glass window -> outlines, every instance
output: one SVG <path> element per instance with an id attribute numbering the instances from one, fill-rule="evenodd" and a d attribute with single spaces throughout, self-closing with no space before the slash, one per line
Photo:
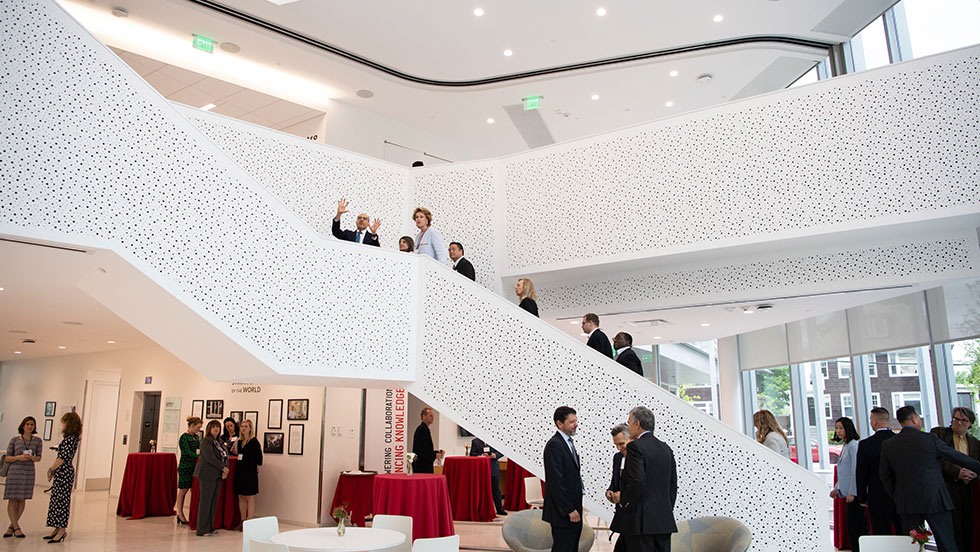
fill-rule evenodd
<path id="1" fill-rule="evenodd" d="M 853 57 L 853 71 L 860 71 L 889 65 L 891 61 L 888 50 L 883 17 L 879 17 L 869 25 L 850 41 L 851 53 Z"/>
<path id="2" fill-rule="evenodd" d="M 827 378 L 823 377 L 823 369 L 829 365 L 831 373 L 836 369 L 836 360 L 802 363 L 802 377 L 806 387 L 805 391 L 808 402 L 815 402 L 815 409 L 808 412 L 807 427 L 807 441 L 810 452 L 811 470 L 825 478 L 828 484 L 832 484 L 833 473 L 831 464 L 836 462 L 839 452 L 830 440 L 833 436 L 834 417 L 833 399 L 837 392 L 838 387 L 846 387 L 850 381 L 833 377 Z M 820 413 L 819 417 L 814 415 L 814 410 Z"/>
<path id="3" fill-rule="evenodd" d="M 907 28 L 909 44 L 913 57 L 922 57 L 980 43 L 980 3 L 976 0 L 904 0 L 899 7 L 904 10 L 904 17 Z"/>
<path id="4" fill-rule="evenodd" d="M 906 405 L 914 406 L 923 417 L 927 428 L 935 427 L 938 417 L 935 408 L 935 393 L 928 347 L 924 346 L 916 348 L 875 353 L 863 356 L 866 366 L 878 366 L 878 377 L 867 380 L 872 394 L 872 405 L 877 400 L 877 405 L 888 409 L 894 418 L 897 409 Z"/>
<path id="5" fill-rule="evenodd" d="M 825 379 L 829 377 L 829 371 L 828 362 L 826 361 L 821 361 L 819 364 L 820 370 L 823 378 L 825 378 Z"/>
<path id="6" fill-rule="evenodd" d="M 888 354 L 889 373 L 891 377 L 918 377 L 918 363 L 915 350 L 907 350 L 905 351 L 899 351 Z"/>
<path id="7" fill-rule="evenodd" d="M 845 378 L 849 379 L 851 376 L 851 363 L 849 358 L 847 359 L 838 359 L 835 361 L 836 363 L 838 375 L 839 378 Z"/>
<path id="8" fill-rule="evenodd" d="M 880 393 L 875 392 L 871 394 L 871 400 L 872 408 L 881 406 L 880 405 Z"/>
<path id="9" fill-rule="evenodd" d="M 812 69 L 803 75 L 789 86 L 788 88 L 791 88 L 804 85 L 813 83 L 818 82 L 819 78 L 818 71 L 818 66 L 814 66 Z"/>
<path id="10" fill-rule="evenodd" d="M 661 344 L 655 348 L 659 357 L 661 386 L 698 409 L 717 418 L 718 412 L 715 398 L 718 379 L 717 341 L 707 341 L 705 342 Z"/>
<path id="11" fill-rule="evenodd" d="M 829 420 L 833 418 L 831 403 L 831 395 L 828 394 L 824 394 L 824 419 Z"/>
<path id="12" fill-rule="evenodd" d="M 853 401 L 852 397 L 850 393 L 841 393 L 842 412 L 842 416 L 850 418 L 853 420 L 854 416 L 854 408 Z"/>

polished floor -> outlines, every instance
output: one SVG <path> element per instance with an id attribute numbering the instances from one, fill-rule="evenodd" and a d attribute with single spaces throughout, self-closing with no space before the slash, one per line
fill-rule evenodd
<path id="1" fill-rule="evenodd" d="M 241 533 L 236 531 L 221 531 L 214 537 L 198 537 L 185 527 L 176 527 L 174 517 L 153 517 L 140 520 L 129 520 L 115 515 L 116 499 L 109 497 L 106 491 L 74 492 L 67 538 L 65 542 L 51 545 L 41 537 L 50 533 L 50 529 L 44 527 L 49 497 L 38 487 L 35 493 L 35 499 L 28 501 L 26 511 L 20 523 L 27 537 L 23 539 L 5 538 L 0 543 L 0 549 L 20 552 L 64 550 L 74 552 L 104 552 L 127 551 L 152 552 L 177 552 L 198 550 L 212 552 L 240 552 L 242 545 Z M 504 518 L 499 518 L 493 523 L 456 522 L 456 529 L 461 538 L 461 548 L 473 550 L 509 550 L 501 537 L 501 526 Z M 592 552 L 612 552 L 612 545 L 608 540 L 609 533 L 593 518 L 588 519 L 598 531 Z M 8 524 L 5 502 L 0 517 L 4 530 Z M 298 529 L 302 527 L 281 524 L 281 530 Z"/>

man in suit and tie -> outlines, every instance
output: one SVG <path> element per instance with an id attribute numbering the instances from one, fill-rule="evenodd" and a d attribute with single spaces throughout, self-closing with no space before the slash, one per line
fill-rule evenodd
<path id="1" fill-rule="evenodd" d="M 416 456 L 412 464 L 413 472 L 418 473 L 434 473 L 434 463 L 437 458 L 442 458 L 444 453 L 442 450 L 435 451 L 429 427 L 434 421 L 434 413 L 433 409 L 429 407 L 424 407 L 421 412 L 421 421 L 414 434 L 412 451 Z"/>
<path id="2" fill-rule="evenodd" d="M 486 456 L 490 458 L 491 476 L 491 489 L 497 516 L 506 516 L 507 514 L 502 505 L 502 496 L 500 488 L 500 472 L 499 459 L 501 455 L 498 451 L 488 445 L 478 437 L 473 438 L 468 456 Z"/>
<path id="3" fill-rule="evenodd" d="M 611 431 L 613 443 L 617 450 L 613 459 L 611 482 L 605 494 L 606 498 L 615 505 L 615 513 L 609 527 L 611 532 L 619 533 L 622 517 L 620 502 L 621 494 L 621 474 L 624 466 L 626 449 L 630 439 L 628 425 L 620 423 L 613 427 Z M 621 534 L 614 545 L 614 552 L 627 552 L 626 539 Z"/>
<path id="4" fill-rule="evenodd" d="M 369 218 L 367 214 L 362 213 L 357 216 L 355 223 L 356 231 L 340 229 L 340 224 L 341 216 L 346 213 L 349 203 L 346 199 L 343 198 L 338 201 L 337 211 L 332 224 L 332 233 L 335 238 L 346 241 L 351 241 L 368 245 L 376 246 L 380 246 L 377 234 L 377 231 L 381 224 L 381 220 L 376 217 L 369 227 Z"/>
<path id="5" fill-rule="evenodd" d="M 870 410 L 870 424 L 873 431 L 873 435 L 859 442 L 856 463 L 857 501 L 868 509 L 873 535 L 894 535 L 901 531 L 901 522 L 896 512 L 894 502 L 883 486 L 879 473 L 882 443 L 896 436 L 890 427 L 890 413 L 886 408 L 876 407 Z"/>
<path id="6" fill-rule="evenodd" d="M 613 345 L 617 351 L 616 361 L 643 377 L 643 372 L 642 363 L 632 347 L 633 340 L 631 335 L 624 332 L 620 332 L 613 337 Z"/>
<path id="7" fill-rule="evenodd" d="M 449 243 L 448 251 L 449 257 L 453 264 L 453 270 L 462 275 L 470 279 L 475 281 L 475 270 L 471 262 L 463 257 L 464 253 L 464 249 L 461 243 L 456 241 Z"/>
<path id="8" fill-rule="evenodd" d="M 607 336 L 599 328 L 599 319 L 597 315 L 593 313 L 588 313 L 583 317 L 581 325 L 583 333 L 588 333 L 588 337 L 587 346 L 596 350 L 609 358 L 613 358 L 612 348 Z"/>
<path id="9" fill-rule="evenodd" d="M 903 535 L 923 524 L 923 520 L 928 521 L 936 540 L 940 552 L 957 552 L 952 515 L 953 504 L 942 477 L 941 462 L 946 460 L 974 472 L 980 472 L 980 462 L 951 448 L 934 434 L 922 432 L 923 422 L 913 406 L 905 406 L 897 410 L 897 418 L 903 429 L 897 436 L 882 443 L 880 473 L 883 484 L 894 500 L 903 526 Z"/>
<path id="10" fill-rule="evenodd" d="M 577 552 L 583 523 L 583 495 L 584 489 L 580 469 L 580 460 L 573 441 L 578 425 L 576 411 L 569 406 L 561 406 L 555 410 L 553 419 L 557 430 L 554 436 L 547 443 L 544 450 L 545 488 L 542 519 L 550 524 L 553 541 L 552 552 Z"/>
<path id="11" fill-rule="evenodd" d="M 669 552 L 671 546 L 670 537 L 677 529 L 673 512 L 677 494 L 676 464 L 671 448 L 652 434 L 655 424 L 653 412 L 648 407 L 638 406 L 630 411 L 627 426 L 632 440 L 626 447 L 626 461 L 621 483 L 620 503 L 625 514 L 619 529 L 626 540 L 629 552 Z"/>

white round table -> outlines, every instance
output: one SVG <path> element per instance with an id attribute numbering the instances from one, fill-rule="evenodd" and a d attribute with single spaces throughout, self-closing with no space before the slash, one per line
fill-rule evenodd
<path id="1" fill-rule="evenodd" d="M 305 529 L 283 532 L 272 536 L 270 540 L 274 543 L 287 545 L 290 549 L 314 552 L 351 552 L 379 550 L 396 546 L 405 542 L 405 535 L 396 531 L 378 528 L 348 527 L 345 536 L 341 537 L 337 535 L 337 531 L 335 527 Z"/>

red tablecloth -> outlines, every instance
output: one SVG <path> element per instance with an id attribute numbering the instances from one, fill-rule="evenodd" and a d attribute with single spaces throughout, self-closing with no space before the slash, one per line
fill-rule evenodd
<path id="1" fill-rule="evenodd" d="M 491 487 L 490 458 L 483 456 L 453 456 L 445 458 L 443 466 L 443 474 L 446 478 L 448 487 L 453 519 L 457 521 L 473 521 L 488 522 L 493 520 L 496 516 Z"/>
<path id="2" fill-rule="evenodd" d="M 423 474 L 406 475 L 402 474 L 379 474 L 374 479 L 373 515 L 384 514 L 409 516 L 413 518 L 413 539 L 451 536 L 455 534 L 446 479 L 443 475 Z"/>
<path id="3" fill-rule="evenodd" d="M 117 505 L 117 515 L 124 516 L 130 519 L 141 519 L 147 516 L 167 516 L 174 515 L 177 488 L 177 458 L 175 453 L 130 453 L 127 458 L 122 484 Z"/>
<path id="4" fill-rule="evenodd" d="M 227 478 L 222 481 L 219 491 L 216 511 L 213 525 L 213 529 L 236 529 L 241 523 L 241 515 L 238 505 L 238 499 L 234 492 L 233 481 L 238 459 L 231 456 L 228 460 L 229 472 Z M 192 495 L 188 519 L 190 528 L 196 531 L 197 525 L 199 502 L 199 483 L 198 478 L 194 477 L 191 491 Z"/>
<path id="5" fill-rule="evenodd" d="M 505 480 L 504 504 L 504 509 L 508 511 L 518 511 L 531 508 L 526 501 L 525 486 L 524 478 L 529 477 L 534 477 L 534 474 L 528 471 L 513 461 L 508 459 Z"/>
<path id="6" fill-rule="evenodd" d="M 336 489 L 330 509 L 331 515 L 335 508 L 347 502 L 347 508 L 351 515 L 351 522 L 360 527 L 365 527 L 365 516 L 371 513 L 373 498 L 374 479 L 375 474 L 371 473 L 363 474 L 340 473 Z"/>

